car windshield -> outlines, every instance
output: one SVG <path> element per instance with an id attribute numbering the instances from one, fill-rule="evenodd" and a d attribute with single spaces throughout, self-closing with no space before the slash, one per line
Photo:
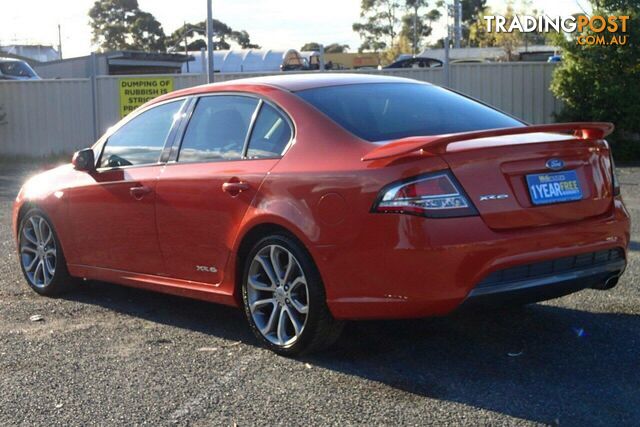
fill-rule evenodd
<path id="1" fill-rule="evenodd" d="M 0 71 L 2 74 L 17 77 L 35 77 L 35 73 L 26 63 L 18 61 L 10 61 L 8 62 L 0 62 Z"/>
<path id="2" fill-rule="evenodd" d="M 413 83 L 370 83 L 316 88 L 295 92 L 302 98 L 324 113 L 344 128 L 362 139 L 373 142 L 387 141 L 407 137 L 445 134 L 499 128 L 525 126 L 522 122 L 483 104 L 436 86 Z"/>

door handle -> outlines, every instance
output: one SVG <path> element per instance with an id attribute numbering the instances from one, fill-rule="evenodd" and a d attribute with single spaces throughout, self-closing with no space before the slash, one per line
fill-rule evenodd
<path id="1" fill-rule="evenodd" d="M 135 186 L 137 187 L 132 187 L 129 189 L 130 193 L 135 199 L 139 200 L 143 198 L 146 195 L 152 192 L 152 188 L 145 186 Z"/>
<path id="2" fill-rule="evenodd" d="M 232 196 L 236 196 L 240 193 L 249 189 L 251 187 L 247 183 L 240 181 L 231 181 L 229 182 L 225 182 L 222 186 L 222 190 Z"/>

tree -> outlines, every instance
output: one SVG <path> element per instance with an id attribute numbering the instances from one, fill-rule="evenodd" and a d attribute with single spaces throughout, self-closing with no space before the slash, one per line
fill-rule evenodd
<path id="1" fill-rule="evenodd" d="M 469 24 L 474 22 L 480 17 L 481 17 L 483 12 L 486 7 L 486 0 L 461 0 L 462 6 L 462 22 L 465 24 Z"/>
<path id="2" fill-rule="evenodd" d="M 399 36 L 396 42 L 392 47 L 386 50 L 380 55 L 382 63 L 388 64 L 394 62 L 400 54 L 408 53 L 411 49 L 412 43 L 404 36 Z"/>
<path id="3" fill-rule="evenodd" d="M 140 10 L 137 0 L 100 0 L 95 2 L 89 13 L 93 37 L 92 42 L 98 45 L 101 50 L 154 50 L 161 51 L 165 50 L 165 35 L 161 25 L 152 14 Z"/>
<path id="4" fill-rule="evenodd" d="M 462 28 L 462 38 L 461 43 L 463 46 L 474 47 L 478 47 L 478 45 L 473 44 L 473 40 L 471 36 L 472 28 L 480 21 L 484 21 L 483 17 L 486 13 L 486 0 L 461 0 L 462 6 L 462 14 L 461 18 Z"/>
<path id="5" fill-rule="evenodd" d="M 237 43 L 241 48 L 252 49 L 258 49 L 260 46 L 251 42 L 248 32 L 244 30 L 236 31 L 226 24 L 213 18 L 213 30 L 214 50 L 227 50 L 231 48 L 228 40 Z M 206 20 L 195 24 L 187 24 L 177 29 L 169 36 L 167 46 L 178 49 L 183 43 L 186 28 L 187 46 L 188 50 L 199 50 L 206 47 Z"/>
<path id="6" fill-rule="evenodd" d="M 205 39 L 206 31 L 206 22 L 202 20 L 202 22 L 195 24 L 186 23 L 174 31 L 167 39 L 167 47 L 171 50 L 180 50 L 184 45 L 184 39 L 186 33 L 187 45 L 187 49 L 191 51 L 206 48 L 206 37 Z"/>
<path id="7" fill-rule="evenodd" d="M 495 32 L 495 20 L 492 29 L 492 33 L 488 31 L 487 23 L 483 16 L 495 15 L 490 8 L 487 7 L 476 13 L 476 20 L 468 25 L 466 40 L 466 45 L 473 47 L 483 47 L 502 46 L 505 50 L 505 56 L 507 60 L 514 59 L 518 46 L 523 45 L 542 45 L 546 43 L 547 35 L 544 33 L 537 31 L 523 33 L 515 32 L 511 34 L 499 33 Z M 537 10 L 531 8 L 532 2 L 529 0 L 523 0 L 521 3 L 521 8 L 517 14 L 514 10 L 512 2 L 507 3 L 506 11 L 500 14 L 508 18 L 505 27 L 510 25 L 515 14 L 520 16 L 524 15 L 539 16 L 541 13 Z"/>
<path id="8" fill-rule="evenodd" d="M 399 17 L 401 4 L 400 0 L 361 0 L 361 12 L 360 16 L 364 22 L 353 23 L 352 27 L 354 31 L 358 32 L 363 41 L 358 51 L 370 50 L 376 52 L 393 46 L 398 30 Z"/>
<path id="9" fill-rule="evenodd" d="M 161 25 L 151 13 L 140 11 L 133 16 L 130 29 L 132 43 L 131 45 L 135 50 L 154 51 L 164 51 L 166 48 L 165 44 L 166 38 Z"/>
<path id="10" fill-rule="evenodd" d="M 348 46 L 350 45 L 346 44 L 332 43 L 324 47 L 325 54 L 326 53 L 343 53 L 351 48 Z"/>
<path id="11" fill-rule="evenodd" d="M 241 48 L 246 49 L 259 49 L 260 46 L 251 42 L 248 32 L 244 30 L 238 31 L 232 31 L 231 37 L 235 42 L 239 44 Z"/>
<path id="12" fill-rule="evenodd" d="M 411 41 L 411 48 L 414 54 L 417 54 L 420 50 L 422 40 L 428 37 L 432 34 L 432 23 L 441 18 L 441 12 L 436 8 L 426 11 L 430 3 L 426 0 L 406 0 L 406 9 L 407 13 L 402 17 L 402 28 L 399 36 Z M 442 0 L 436 1 L 436 7 L 442 7 L 444 3 Z"/>
<path id="13" fill-rule="evenodd" d="M 468 45 L 475 47 L 502 47 L 504 51 L 503 59 L 509 61 L 517 59 L 518 55 L 518 47 L 523 44 L 524 37 L 522 32 L 515 30 L 511 32 L 496 32 L 495 21 L 490 32 L 485 19 L 479 17 L 476 21 L 469 26 Z M 500 14 L 506 18 L 505 28 L 509 28 L 513 20 L 516 13 L 511 2 L 509 2 L 505 11 Z M 487 7 L 477 16 L 493 15 L 493 12 Z M 519 13 L 524 15 L 524 12 Z"/>
<path id="14" fill-rule="evenodd" d="M 309 43 L 305 43 L 300 49 L 300 51 L 320 51 L 320 48 L 321 44 L 316 42 L 307 42 Z"/>
<path id="15" fill-rule="evenodd" d="M 361 21 L 353 24 L 353 30 L 358 32 L 363 41 L 358 51 L 369 50 L 373 51 L 390 50 L 396 52 L 395 45 L 402 40 L 404 45 L 403 49 L 407 49 L 406 42 L 411 40 L 410 48 L 400 53 L 407 53 L 408 50 L 413 50 L 416 54 L 420 49 L 420 45 L 425 38 L 431 35 L 432 29 L 431 24 L 440 18 L 441 14 L 438 9 L 429 9 L 429 0 L 361 0 Z M 436 0 L 435 7 L 443 7 L 443 0 Z"/>
<path id="16" fill-rule="evenodd" d="M 593 2 L 594 8 L 593 15 L 610 16 L 630 16 L 624 33 L 619 27 L 616 33 L 606 32 L 595 34 L 587 26 L 581 34 L 573 34 L 568 37 L 558 35 L 556 41 L 562 49 L 562 61 L 555 70 L 550 90 L 563 102 L 563 108 L 556 118 L 562 121 L 610 121 L 616 125 L 616 132 L 609 137 L 614 154 L 618 160 L 640 160 L 640 96 L 640 44 L 635 42 L 640 39 L 640 6 L 636 0 L 600 0 Z M 579 35 L 586 36 L 603 35 L 608 45 L 596 45 L 578 44 Z M 613 43 L 613 35 L 618 43 Z"/>
<path id="17" fill-rule="evenodd" d="M 348 44 L 331 43 L 331 44 L 324 46 L 324 53 L 342 53 L 346 51 L 350 48 Z M 319 52 L 322 44 L 315 42 L 308 42 L 303 45 L 300 50 L 303 51 L 315 51 Z"/>
<path id="18" fill-rule="evenodd" d="M 495 46 L 496 42 L 495 37 L 495 32 L 488 32 L 487 21 L 479 17 L 476 21 L 470 24 L 468 28 L 467 43 L 468 46 L 485 48 L 483 47 L 490 47 Z M 491 11 L 488 7 L 483 9 L 481 16 L 487 16 L 492 15 Z"/>
<path id="19" fill-rule="evenodd" d="M 497 32 L 495 26 L 492 29 L 494 30 L 493 37 L 495 46 L 499 46 L 503 48 L 504 52 L 504 60 L 511 61 L 517 59 L 518 54 L 517 49 L 522 43 L 523 37 L 522 32 L 514 29 L 512 32 Z M 509 28 L 516 15 L 512 3 L 508 3 L 506 10 L 502 15 L 506 18 L 505 28 Z"/>
<path id="20" fill-rule="evenodd" d="M 548 35 L 552 33 L 548 33 L 542 32 L 537 29 L 530 32 L 523 33 L 523 41 L 525 46 L 530 45 L 545 45 L 547 41 Z M 524 15 L 539 16 L 545 14 L 533 6 L 533 0 L 521 0 L 521 9 L 518 15 Z"/>

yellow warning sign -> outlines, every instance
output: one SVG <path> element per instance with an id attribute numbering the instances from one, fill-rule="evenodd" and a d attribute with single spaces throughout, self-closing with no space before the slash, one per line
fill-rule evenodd
<path id="1" fill-rule="evenodd" d="M 151 77 L 145 77 L 143 78 L 127 78 L 119 79 L 120 111 L 121 118 L 125 116 L 148 101 L 156 97 L 167 93 L 173 90 L 173 77 L 163 77 L 159 78 Z"/>

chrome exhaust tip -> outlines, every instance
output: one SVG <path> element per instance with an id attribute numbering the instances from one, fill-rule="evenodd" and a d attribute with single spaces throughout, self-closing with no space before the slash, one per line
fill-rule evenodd
<path id="1" fill-rule="evenodd" d="M 604 283 L 596 288 L 597 289 L 603 290 L 607 290 L 612 288 L 616 286 L 619 280 L 620 275 L 614 275 L 606 279 Z"/>

